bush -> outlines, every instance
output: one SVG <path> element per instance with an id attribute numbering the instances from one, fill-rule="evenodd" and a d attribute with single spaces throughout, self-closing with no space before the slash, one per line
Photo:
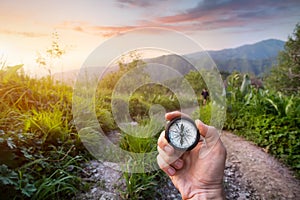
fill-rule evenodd
<path id="1" fill-rule="evenodd" d="M 227 111 L 227 116 L 225 126 L 226 129 L 232 130 L 239 135 L 243 136 L 249 140 L 253 141 L 264 149 L 290 166 L 295 170 L 297 175 L 300 176 L 300 161 L 299 157 L 300 153 L 300 141 L 295 138 L 300 138 L 300 129 L 298 125 L 300 122 L 300 96 L 286 96 L 279 92 L 271 92 L 267 90 L 258 89 L 251 87 L 247 94 L 243 95 L 239 94 L 234 100 L 232 98 L 228 98 L 229 109 Z M 238 94 L 237 88 L 230 88 L 232 93 Z"/>
<path id="2" fill-rule="evenodd" d="M 167 111 L 172 111 L 180 109 L 180 105 L 179 102 L 177 98 L 170 95 L 171 96 L 167 95 L 156 95 L 151 101 L 152 104 L 158 104 L 165 108 L 166 111 L 169 112 Z"/>
<path id="3" fill-rule="evenodd" d="M 150 106 L 148 103 L 142 100 L 137 96 L 132 96 L 129 101 L 129 112 L 132 117 L 136 122 L 139 116 L 140 117 L 147 117 L 148 115 L 149 110 Z"/>
<path id="4" fill-rule="evenodd" d="M 211 119 L 211 111 L 212 103 L 210 102 L 208 103 L 204 106 L 199 106 L 201 107 L 192 114 L 193 118 L 198 119 L 199 119 L 206 124 L 208 124 L 209 126 Z"/>

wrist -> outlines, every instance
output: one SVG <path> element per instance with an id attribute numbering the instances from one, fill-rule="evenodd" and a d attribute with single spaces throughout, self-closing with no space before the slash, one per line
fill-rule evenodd
<path id="1" fill-rule="evenodd" d="M 191 197 L 186 199 L 187 200 L 205 200 L 209 199 L 218 200 L 224 200 L 225 198 L 225 197 L 224 193 L 223 188 L 218 189 L 208 190 L 195 192 Z"/>

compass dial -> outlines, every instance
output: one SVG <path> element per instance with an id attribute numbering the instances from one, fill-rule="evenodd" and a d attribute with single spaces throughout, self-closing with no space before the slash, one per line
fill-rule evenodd
<path id="1" fill-rule="evenodd" d="M 194 148 L 197 144 L 199 142 L 200 136 L 199 132 L 194 122 L 194 121 L 189 118 L 183 117 L 178 117 L 169 122 L 166 129 L 166 138 L 169 143 L 175 148 L 179 150 L 190 150 Z"/>

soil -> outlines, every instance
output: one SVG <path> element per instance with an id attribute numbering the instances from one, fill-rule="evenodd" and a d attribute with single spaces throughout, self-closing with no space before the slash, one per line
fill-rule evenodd
<path id="1" fill-rule="evenodd" d="M 221 138 L 227 150 L 227 161 L 226 166 L 234 169 L 237 176 L 237 181 L 244 187 L 248 187 L 249 194 L 243 192 L 239 194 L 239 199 L 292 199 L 290 200 L 300 199 L 300 180 L 295 178 L 293 172 L 273 157 L 266 153 L 263 149 L 258 147 L 252 143 L 245 140 L 229 132 L 224 132 Z M 226 176 L 225 174 L 225 184 L 228 176 L 228 171 Z M 228 192 L 226 195 L 229 196 Z"/>
<path id="2" fill-rule="evenodd" d="M 263 149 L 258 147 L 252 143 L 245 140 L 229 132 L 223 132 L 221 138 L 227 150 L 227 156 L 224 179 L 224 184 L 226 199 L 235 200 L 251 199 L 255 200 L 284 199 L 292 199 L 290 200 L 300 199 L 300 180 L 295 178 L 293 172 L 273 157 L 266 153 Z M 104 163 L 94 160 L 84 164 L 85 171 L 82 175 L 83 180 L 90 183 L 90 191 L 80 194 L 76 197 L 73 198 L 73 200 L 95 199 L 99 200 L 112 199 L 120 199 L 120 193 L 124 188 L 124 181 L 121 172 L 115 170 L 110 166 L 114 163 Z M 181 196 L 180 195 L 169 179 L 163 186 L 158 186 L 157 190 L 164 194 L 164 200 L 180 200 Z"/>

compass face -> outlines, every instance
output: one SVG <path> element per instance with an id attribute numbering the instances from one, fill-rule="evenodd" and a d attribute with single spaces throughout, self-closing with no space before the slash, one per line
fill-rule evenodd
<path id="1" fill-rule="evenodd" d="M 175 148 L 179 150 L 190 150 L 194 148 L 197 144 L 199 142 L 200 136 L 199 132 L 193 120 L 183 117 L 178 117 L 169 122 L 166 129 L 166 138 L 169 143 Z"/>

